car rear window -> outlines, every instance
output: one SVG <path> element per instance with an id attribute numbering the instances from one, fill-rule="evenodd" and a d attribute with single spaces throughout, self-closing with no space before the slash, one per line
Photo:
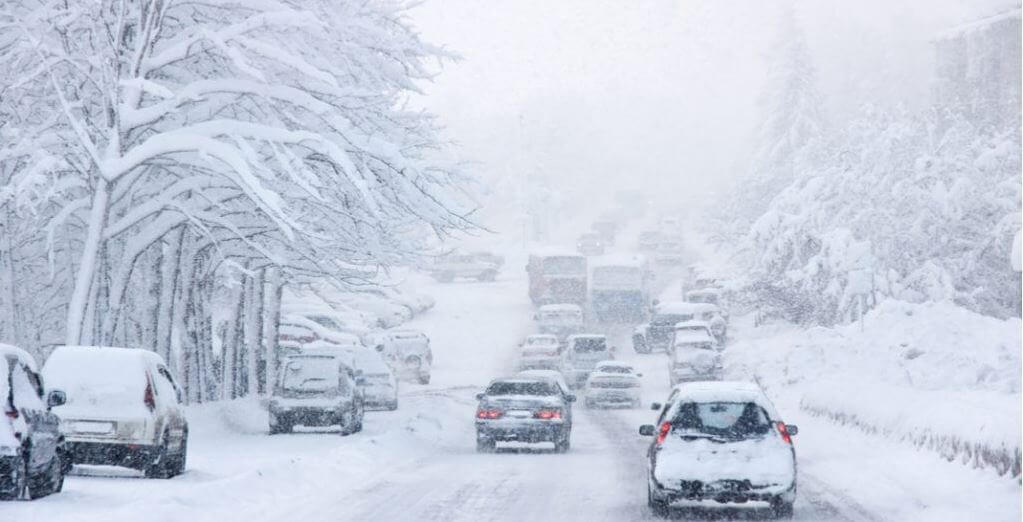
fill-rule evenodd
<path id="1" fill-rule="evenodd" d="M 605 339 L 600 338 L 598 339 L 582 338 L 580 339 L 576 339 L 573 344 L 573 350 L 577 353 L 586 353 L 603 352 L 607 350 Z"/>
<path id="2" fill-rule="evenodd" d="M 703 434 L 730 440 L 741 440 L 760 437 L 768 433 L 771 428 L 770 422 L 762 407 L 752 402 L 688 402 L 680 405 L 672 421 L 673 432 L 680 432 L 684 436 L 688 434 Z"/>
<path id="3" fill-rule="evenodd" d="M 527 382 L 496 382 L 491 384 L 486 391 L 486 395 L 491 396 L 522 395 L 537 395 L 542 396 L 557 395 L 556 386 L 548 382 L 536 381 L 529 381 Z"/>
<path id="4" fill-rule="evenodd" d="M 340 375 L 339 362 L 333 357 L 302 357 L 300 358 L 289 358 L 285 365 L 282 383 L 285 390 L 304 391 L 326 391 L 337 387 Z"/>
<path id="5" fill-rule="evenodd" d="M 651 320 L 651 323 L 661 325 L 665 325 L 665 324 L 674 326 L 677 323 L 692 319 L 692 314 L 655 314 Z"/>

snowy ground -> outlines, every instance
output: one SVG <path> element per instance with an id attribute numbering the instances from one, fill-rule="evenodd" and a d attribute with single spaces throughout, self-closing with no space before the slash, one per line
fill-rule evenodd
<path id="1" fill-rule="evenodd" d="M 492 377 L 510 373 L 518 340 L 531 331 L 531 309 L 519 260 L 511 258 L 498 282 L 439 284 L 424 281 L 418 286 L 437 298 L 436 308 L 411 323 L 432 337 L 436 362 L 430 386 L 403 385 L 399 411 L 369 413 L 362 433 L 347 437 L 322 431 L 266 436 L 265 414 L 255 401 L 195 407 L 190 410 L 191 434 L 188 470 L 183 476 L 166 481 L 140 479 L 135 473 L 113 468 L 81 468 L 67 480 L 64 492 L 41 500 L 0 504 L 0 520 L 148 521 L 395 520 L 647 520 L 644 450 L 649 441 L 636 433 L 638 425 L 652 421 L 650 410 L 591 411 L 577 406 L 571 451 L 563 456 L 544 449 L 511 448 L 492 454 L 475 453 L 473 424 L 474 394 Z M 802 520 L 1018 520 L 1021 511 L 1019 482 L 942 460 L 939 456 L 806 415 L 782 393 L 779 405 L 788 422 L 798 424 L 799 490 L 795 518 Z M 630 326 L 608 330 L 622 358 L 635 363 L 644 374 L 644 401 L 662 400 L 669 387 L 663 354 L 634 355 L 628 337 Z"/>

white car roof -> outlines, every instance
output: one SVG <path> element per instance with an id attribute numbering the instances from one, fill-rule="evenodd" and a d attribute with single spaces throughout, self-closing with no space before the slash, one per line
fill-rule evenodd
<path id="1" fill-rule="evenodd" d="M 38 373 L 38 368 L 34 359 L 27 351 L 18 347 L 8 344 L 0 343 L 0 358 L 5 358 L 12 357 L 21 361 L 30 369 L 35 373 Z"/>
<path id="2" fill-rule="evenodd" d="M 678 385 L 674 388 L 678 393 L 675 403 L 676 405 L 684 402 L 753 402 L 765 408 L 773 419 L 779 419 L 774 406 L 763 391 L 756 383 L 744 381 L 697 381 Z"/>
<path id="3" fill-rule="evenodd" d="M 637 268 L 643 268 L 647 263 L 646 257 L 642 255 L 632 255 L 613 254 L 598 257 L 590 262 L 590 268 L 618 266 Z"/>
<path id="4" fill-rule="evenodd" d="M 635 369 L 632 365 L 624 362 L 613 360 L 607 360 L 596 363 L 595 368 L 597 370 L 607 367 L 622 367 L 631 369 Z"/>
<path id="5" fill-rule="evenodd" d="M 544 305 L 539 308 L 539 312 L 582 312 L 582 308 L 578 305 L 566 303 L 562 303 L 560 304 L 552 304 Z"/>
<path id="6" fill-rule="evenodd" d="M 707 303 L 696 303 L 681 301 L 660 302 L 655 308 L 655 313 L 666 314 L 694 314 L 711 311 L 718 311 L 718 306 Z"/>
<path id="7" fill-rule="evenodd" d="M 705 321 L 699 320 L 689 320 L 676 323 L 674 327 L 677 330 L 684 330 L 698 328 L 704 328 L 709 330 L 709 323 Z"/>
<path id="8" fill-rule="evenodd" d="M 703 288 L 701 289 L 692 290 L 686 293 L 686 295 L 721 295 L 721 290 L 714 288 Z"/>
<path id="9" fill-rule="evenodd" d="M 716 341 L 707 330 L 675 330 L 674 343 L 675 346 L 683 344 L 702 343 L 706 342 L 715 343 Z"/>

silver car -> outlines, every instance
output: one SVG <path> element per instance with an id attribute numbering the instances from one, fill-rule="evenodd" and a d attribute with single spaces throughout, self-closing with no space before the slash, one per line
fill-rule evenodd
<path id="1" fill-rule="evenodd" d="M 494 450 L 497 442 L 519 442 L 530 443 L 553 442 L 556 452 L 563 453 L 569 450 L 572 425 L 569 404 L 576 397 L 566 394 L 553 379 L 543 378 L 517 377 L 494 380 L 490 383 L 484 392 L 476 396 L 479 401 L 475 422 L 477 434 L 477 451 L 489 452 Z"/>

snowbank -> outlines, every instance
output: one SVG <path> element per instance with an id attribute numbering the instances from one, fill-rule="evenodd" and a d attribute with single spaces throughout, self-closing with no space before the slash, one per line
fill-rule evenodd
<path id="1" fill-rule="evenodd" d="M 1019 319 L 999 320 L 946 303 L 912 304 L 888 300 L 869 313 L 861 324 L 803 330 L 787 325 L 771 325 L 756 329 L 745 328 L 745 336 L 726 351 L 726 367 L 735 377 L 756 377 L 775 394 L 792 395 L 804 411 L 875 434 L 911 443 L 937 452 L 949 460 L 957 460 L 978 467 L 991 468 L 1002 474 L 1020 475 L 1020 371 L 1021 325 Z"/>

